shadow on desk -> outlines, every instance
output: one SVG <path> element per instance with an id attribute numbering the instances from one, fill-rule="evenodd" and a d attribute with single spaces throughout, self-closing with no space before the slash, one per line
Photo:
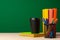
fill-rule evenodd
<path id="1" fill-rule="evenodd" d="M 60 38 L 60 33 L 57 33 L 56 36 L 58 38 Z"/>

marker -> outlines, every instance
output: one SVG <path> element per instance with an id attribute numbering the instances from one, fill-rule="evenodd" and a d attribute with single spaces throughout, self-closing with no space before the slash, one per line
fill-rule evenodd
<path id="1" fill-rule="evenodd" d="M 52 22 L 51 24 L 55 24 L 54 19 L 53 17 Z"/>
<path id="2" fill-rule="evenodd" d="M 56 24 L 58 20 L 59 19 L 55 19 L 54 22 Z"/>
<path id="3" fill-rule="evenodd" d="M 49 24 L 49 20 L 47 19 L 46 18 L 47 26 Z"/>

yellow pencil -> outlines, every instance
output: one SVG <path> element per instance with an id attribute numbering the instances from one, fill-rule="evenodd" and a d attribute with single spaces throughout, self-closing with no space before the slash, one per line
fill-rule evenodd
<path id="1" fill-rule="evenodd" d="M 43 9 L 42 12 L 42 18 L 46 19 L 44 20 L 48 19 L 48 9 Z M 44 22 L 42 22 L 43 30 L 43 34 L 44 32 Z"/>

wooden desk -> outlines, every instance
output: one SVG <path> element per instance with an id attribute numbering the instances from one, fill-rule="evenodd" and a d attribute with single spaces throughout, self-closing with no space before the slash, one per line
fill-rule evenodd
<path id="1" fill-rule="evenodd" d="M 53 39 L 41 37 L 31 38 L 33 37 L 27 37 L 19 36 L 20 33 L 0 33 L 0 40 L 60 40 L 60 33 L 57 33 L 57 38 L 51 38 Z"/>

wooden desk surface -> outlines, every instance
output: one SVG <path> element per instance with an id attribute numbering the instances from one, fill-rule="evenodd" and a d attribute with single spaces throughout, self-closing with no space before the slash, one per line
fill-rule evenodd
<path id="1" fill-rule="evenodd" d="M 0 33 L 0 40 L 60 40 L 60 32 L 59 34 L 58 32 L 56 37 L 58 38 L 51 38 L 53 39 L 41 37 L 31 38 L 33 37 L 27 37 L 19 36 L 20 33 Z"/>

